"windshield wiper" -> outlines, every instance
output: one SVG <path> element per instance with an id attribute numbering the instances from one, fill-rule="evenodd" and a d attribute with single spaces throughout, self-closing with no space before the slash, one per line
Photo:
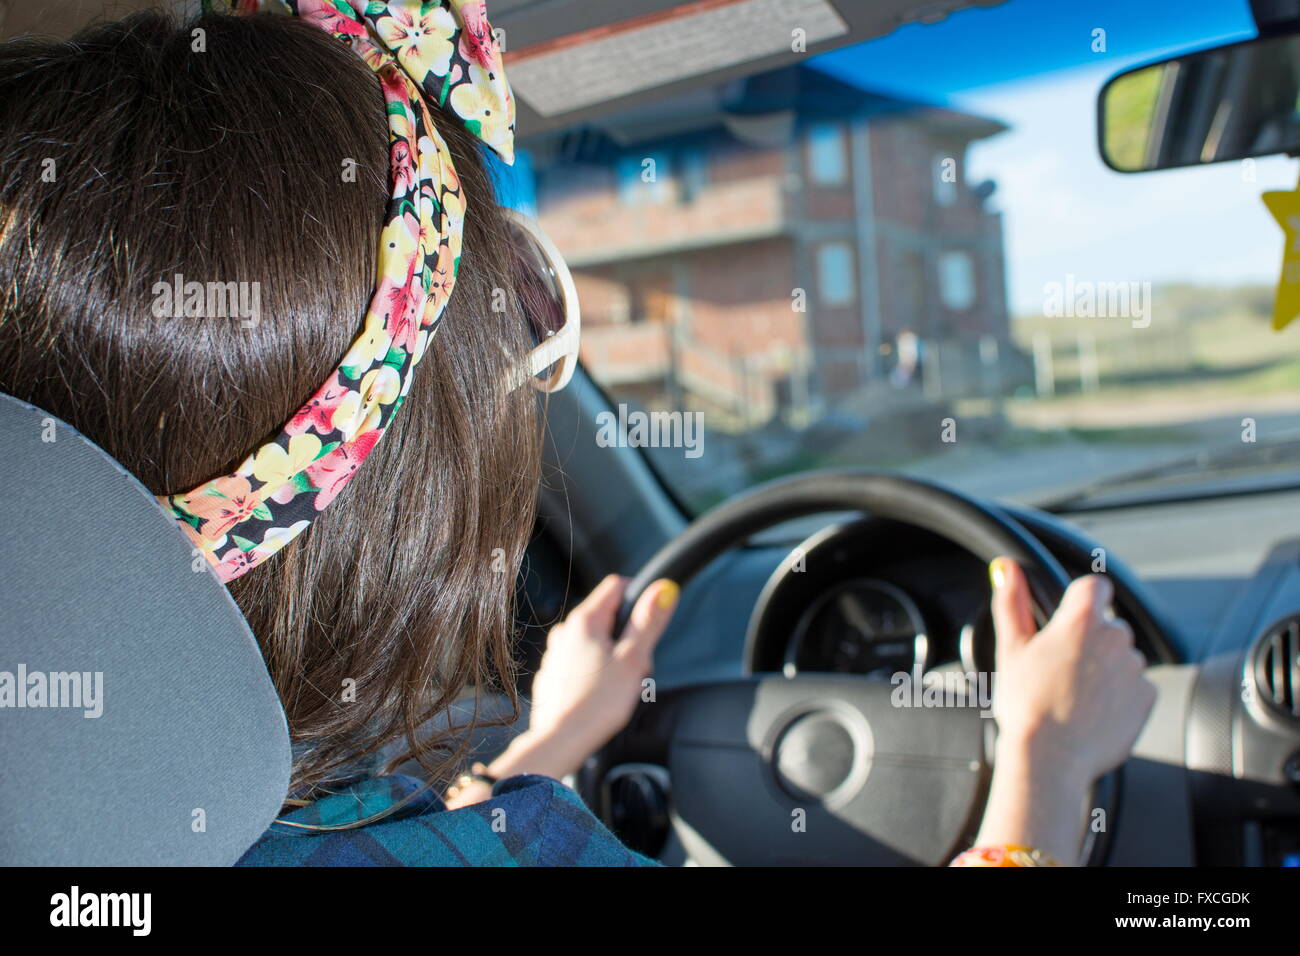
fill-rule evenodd
<path id="1" fill-rule="evenodd" d="M 1218 486 L 1235 479 L 1252 478 L 1257 485 L 1260 475 L 1274 473 L 1279 468 L 1287 467 L 1285 486 L 1300 484 L 1300 474 L 1290 467 L 1300 462 L 1300 435 L 1288 435 L 1258 443 L 1233 443 L 1206 449 L 1166 462 L 1095 479 L 1051 499 L 1038 506 L 1049 511 L 1068 511 L 1099 498 L 1113 496 L 1116 492 L 1129 491 L 1124 497 L 1175 497 L 1192 493 L 1193 488 L 1210 484 Z M 1144 494 L 1144 489 L 1155 494 Z"/>

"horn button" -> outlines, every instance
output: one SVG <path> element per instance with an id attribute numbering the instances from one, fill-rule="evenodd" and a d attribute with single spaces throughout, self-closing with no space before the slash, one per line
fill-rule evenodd
<path id="1" fill-rule="evenodd" d="M 870 760 L 870 733 L 865 722 L 850 715 L 820 710 L 799 715 L 780 732 L 774 748 L 773 767 L 781 787 L 792 797 L 833 802 L 836 796 L 847 796 L 859 789 L 865 780 Z"/>

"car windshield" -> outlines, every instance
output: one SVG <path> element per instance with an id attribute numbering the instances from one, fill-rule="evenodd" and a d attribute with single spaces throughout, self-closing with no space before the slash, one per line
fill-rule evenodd
<path id="1" fill-rule="evenodd" d="M 1107 169 L 1096 147 L 1096 98 L 1111 74 L 1157 57 L 1254 35 L 1247 2 L 1065 5 L 1044 0 L 1011 0 L 998 6 L 966 10 L 770 72 L 659 101 L 530 146 L 535 210 L 573 269 L 583 312 L 582 363 L 616 408 L 596 439 L 642 447 L 665 482 L 695 512 L 762 480 L 818 467 L 867 465 L 937 479 L 970 493 L 1038 503 L 1085 497 L 1132 479 L 1151 494 L 1193 478 L 1208 487 L 1257 471 L 1300 477 L 1300 455 L 1250 453 L 1300 437 L 1300 324 L 1275 333 L 1270 326 L 1284 235 L 1259 198 L 1266 190 L 1295 188 L 1297 164 L 1282 156 L 1131 176 Z"/>

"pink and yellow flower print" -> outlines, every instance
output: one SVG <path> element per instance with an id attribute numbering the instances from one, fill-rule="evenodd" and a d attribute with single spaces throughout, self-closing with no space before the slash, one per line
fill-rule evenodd
<path id="1" fill-rule="evenodd" d="M 391 14 L 375 18 L 376 31 L 386 47 L 396 55 L 406 73 L 419 83 L 430 73 L 445 77 L 450 71 L 451 59 L 455 49 L 453 39 L 459 32 L 458 24 L 449 10 L 441 4 L 431 3 L 414 4 L 390 4 Z"/>
<path id="2" fill-rule="evenodd" d="M 387 223 L 381 233 L 376 286 L 359 334 L 337 368 L 276 436 L 248 456 L 235 474 L 215 479 L 192 491 L 160 498 L 224 582 L 234 580 L 290 543 L 344 489 L 384 433 L 410 387 L 412 373 L 436 331 L 453 288 L 459 260 L 466 203 L 449 151 L 430 118 L 429 100 L 449 110 L 508 163 L 513 161 L 514 107 L 497 45 L 481 0 L 233 0 L 238 13 L 290 12 L 346 42 L 376 73 L 388 117 L 391 195 Z"/>

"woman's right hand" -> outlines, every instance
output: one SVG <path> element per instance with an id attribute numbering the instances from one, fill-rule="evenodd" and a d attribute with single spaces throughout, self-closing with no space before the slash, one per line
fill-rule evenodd
<path id="1" fill-rule="evenodd" d="M 993 709 L 999 728 L 994 777 L 978 844 L 1035 846 L 1065 862 L 1076 862 L 1085 797 L 1094 780 L 1125 761 L 1155 701 L 1155 687 L 1144 677 L 1145 659 L 1135 648 L 1130 626 L 1109 614 L 1113 588 L 1107 578 L 1096 574 L 1072 581 L 1052 619 L 1038 632 L 1032 614 L 1028 584 L 1021 569 L 1010 559 L 998 558 L 989 566 L 993 587 L 992 612 L 997 635 L 997 672 Z"/>
<path id="2" fill-rule="evenodd" d="M 994 706 L 1000 737 L 1071 777 L 1091 782 L 1125 761 L 1155 701 L 1155 687 L 1144 677 L 1145 658 L 1135 647 L 1131 626 L 1109 613 L 1114 588 L 1104 575 L 1090 575 L 1071 582 L 1049 623 L 1038 632 L 1032 615 L 1029 586 L 1022 570 L 1011 559 L 999 558 L 989 567 L 993 586 L 992 611 L 997 637 L 997 676 Z"/>

